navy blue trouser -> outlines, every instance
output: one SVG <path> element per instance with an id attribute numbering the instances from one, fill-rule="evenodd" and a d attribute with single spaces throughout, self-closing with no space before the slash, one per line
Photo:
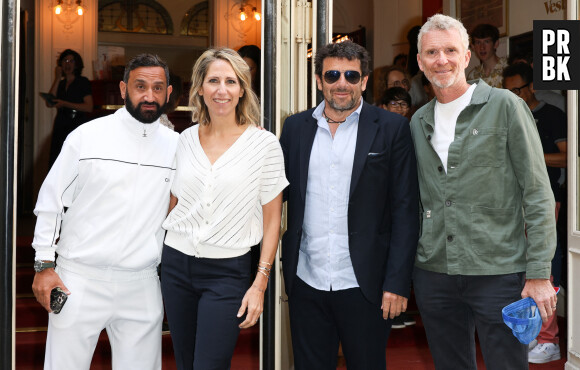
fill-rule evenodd
<path id="1" fill-rule="evenodd" d="M 528 369 L 528 346 L 520 343 L 509 328 L 503 321 L 501 309 L 514 301 L 521 299 L 521 292 L 525 282 L 523 273 L 484 276 L 450 275 L 428 271 L 415 267 L 413 279 L 414 291 L 420 314 L 426 331 L 429 347 L 434 360 L 436 369 L 447 370 L 459 369 L 464 370 L 477 370 L 476 357 L 475 334 L 476 329 L 486 368 L 495 370 L 506 369 Z"/>
<path id="2" fill-rule="evenodd" d="M 164 244 L 162 256 L 161 285 L 164 302 L 173 344 L 176 363 L 179 370 L 222 370 L 229 369 L 239 332 L 239 325 L 245 317 L 236 318 L 243 298 L 250 284 L 250 268 L 251 258 L 249 253 L 239 257 L 222 259 L 199 258 L 186 255 Z"/>
<path id="3" fill-rule="evenodd" d="M 386 346 L 391 324 L 389 320 L 383 320 L 380 304 L 373 304 L 364 297 L 360 288 L 347 289 L 336 291 L 322 291 L 312 288 L 296 276 L 289 301 L 289 309 L 293 350 L 296 370 L 336 370 L 337 364 L 339 342 L 341 343 L 348 370 L 384 370 L 386 366 Z"/>

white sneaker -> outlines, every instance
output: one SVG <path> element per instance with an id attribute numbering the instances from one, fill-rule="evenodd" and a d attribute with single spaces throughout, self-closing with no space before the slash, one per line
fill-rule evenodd
<path id="1" fill-rule="evenodd" d="M 531 341 L 528 346 L 528 351 L 530 351 L 534 349 L 538 343 L 537 339 L 535 339 Z"/>
<path id="2" fill-rule="evenodd" d="M 528 353 L 528 361 L 531 363 L 545 363 L 561 359 L 559 344 L 549 343 L 539 343 Z"/>

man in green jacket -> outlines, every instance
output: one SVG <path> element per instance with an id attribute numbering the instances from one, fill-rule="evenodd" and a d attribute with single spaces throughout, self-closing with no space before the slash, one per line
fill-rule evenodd
<path id="1" fill-rule="evenodd" d="M 506 90 L 492 88 L 481 80 L 466 82 L 465 71 L 471 57 L 467 32 L 460 22 L 450 17 L 438 14 L 429 19 L 421 29 L 418 40 L 418 61 L 421 69 L 432 84 L 436 98 L 418 110 L 412 118 L 411 127 L 418 163 L 422 224 L 414 274 L 415 294 L 435 364 L 437 369 L 476 369 L 474 333 L 477 329 L 486 367 L 490 369 L 528 369 L 527 346 L 518 342 L 502 319 L 501 311 L 503 307 L 523 297 L 532 297 L 536 302 L 543 321 L 556 312 L 556 295 L 550 283 L 550 264 L 556 244 L 554 201 L 534 120 L 525 102 Z"/>

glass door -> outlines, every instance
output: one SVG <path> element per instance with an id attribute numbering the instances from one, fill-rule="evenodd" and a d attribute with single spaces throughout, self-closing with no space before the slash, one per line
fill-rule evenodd
<path id="1" fill-rule="evenodd" d="M 330 25 L 332 0 L 281 0 L 265 1 L 270 4 L 264 5 L 266 15 L 272 14 L 276 26 L 271 31 L 271 39 L 267 28 L 264 32 L 265 64 L 271 63 L 273 67 L 270 72 L 264 68 L 264 90 L 268 90 L 267 84 L 271 86 L 272 95 L 264 102 L 264 118 L 272 123 L 271 129 L 279 138 L 284 121 L 288 116 L 312 107 L 316 104 L 316 84 L 312 73 L 313 68 L 311 55 L 316 51 L 317 43 L 330 41 Z M 262 363 L 262 369 L 271 368 L 279 370 L 294 369 L 292 352 L 287 300 L 282 275 L 283 260 L 276 258 L 274 285 L 270 287 L 275 294 L 275 354 L 273 368 Z M 284 207 L 282 223 L 282 232 L 284 232 L 286 223 Z"/>

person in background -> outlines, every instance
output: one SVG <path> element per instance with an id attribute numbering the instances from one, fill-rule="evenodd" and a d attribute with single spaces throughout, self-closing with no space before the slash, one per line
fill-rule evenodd
<path id="1" fill-rule="evenodd" d="M 179 105 L 183 90 L 183 84 L 181 79 L 178 75 L 170 74 L 170 81 L 172 81 L 172 85 L 173 89 L 168 102 L 166 108 L 164 112 L 160 118 L 160 123 L 174 131 L 175 127 L 167 115 L 175 111 L 175 110 Z"/>
<path id="2" fill-rule="evenodd" d="M 241 47 L 238 51 L 238 53 L 248 65 L 250 67 L 251 79 L 251 86 L 254 92 L 260 101 L 261 95 L 261 51 L 259 47 L 254 45 L 246 45 Z"/>
<path id="3" fill-rule="evenodd" d="M 537 100 L 543 101 L 560 109 L 565 113 L 567 112 L 566 107 L 566 99 L 562 92 L 559 92 L 551 90 L 534 90 L 534 94 Z M 531 52 L 517 52 L 510 56 L 508 60 L 510 65 L 521 63 L 525 63 L 529 65 L 533 68 L 533 60 Z"/>
<path id="4" fill-rule="evenodd" d="M 427 97 L 428 101 L 431 101 L 435 96 L 435 95 L 432 84 L 431 83 L 423 73 L 422 76 L 421 80 L 423 88 Z"/>
<path id="5" fill-rule="evenodd" d="M 251 88 L 250 67 L 233 49 L 221 48 L 206 50 L 193 66 L 189 103 L 192 108 L 192 119 L 196 124 L 181 134 L 176 155 L 176 175 L 171 191 L 170 212 L 163 226 L 167 231 L 162 257 L 161 285 L 178 369 L 229 369 L 239 332 L 256 324 L 263 310 L 264 296 L 277 249 L 281 221 L 282 191 L 288 184 L 285 175 L 283 154 L 276 136 L 257 127 L 260 115 L 258 100 Z M 261 253 L 255 277 L 250 276 L 250 248 L 262 241 Z"/>
<path id="6" fill-rule="evenodd" d="M 340 341 L 348 369 L 384 370 L 386 366 L 386 346 L 392 319 L 406 310 L 410 289 L 410 279 L 418 236 L 418 211 L 416 163 L 407 119 L 366 103 L 362 98 L 370 71 L 370 57 L 363 47 L 350 41 L 325 45 L 318 49 L 315 58 L 315 77 L 324 99 L 317 107 L 286 118 L 280 140 L 283 149 L 290 186 L 285 193 L 288 213 L 287 229 L 282 239 L 282 253 L 284 280 L 289 302 L 290 325 L 296 369 L 335 370 Z"/>
<path id="7" fill-rule="evenodd" d="M 472 30 L 471 35 L 472 49 L 480 61 L 480 64 L 474 67 L 469 73 L 467 77 L 468 80 L 475 80 L 481 78 L 490 86 L 498 88 L 502 88 L 502 74 L 503 70 L 507 65 L 507 58 L 497 56 L 496 51 L 499 46 L 499 31 L 497 27 L 489 24 L 479 24 Z"/>
<path id="8" fill-rule="evenodd" d="M 384 78 L 384 84 L 387 89 L 394 87 L 401 87 L 408 91 L 409 91 L 410 87 L 409 77 L 405 69 L 395 65 L 393 65 L 386 70 Z"/>
<path id="9" fill-rule="evenodd" d="M 408 92 L 404 88 L 400 87 L 394 87 L 387 89 L 383 96 L 382 101 L 380 106 L 384 109 L 401 115 L 408 119 L 410 118 L 411 98 Z"/>
<path id="10" fill-rule="evenodd" d="M 429 347 L 437 369 L 477 369 L 475 337 L 476 331 L 487 369 L 528 369 L 527 345 L 520 343 L 502 319 L 502 308 L 522 298 L 531 297 L 537 304 L 539 314 L 544 322 L 555 313 L 557 298 L 549 279 L 551 262 L 556 247 L 555 204 L 538 133 L 533 117 L 525 103 L 509 91 L 491 87 L 481 79 L 467 82 L 465 72 L 470 60 L 469 37 L 461 22 L 447 15 L 435 14 L 422 26 L 418 40 L 418 64 L 432 84 L 436 97 L 413 114 L 410 126 L 418 163 L 421 227 L 413 278 L 414 292 L 427 336 Z"/>
<path id="11" fill-rule="evenodd" d="M 111 346 L 113 369 L 161 369 L 161 330 L 163 307 L 157 269 L 159 263 L 164 232 L 161 225 L 167 214 L 170 187 L 175 172 L 174 159 L 179 135 L 160 124 L 159 119 L 172 92 L 167 65 L 155 55 L 141 54 L 130 60 L 125 69 L 124 77 L 120 84 L 121 97 L 125 100 L 125 106 L 114 113 L 82 125 L 68 136 L 59 155 L 42 185 L 34 212 L 37 218 L 32 246 L 35 250 L 35 274 L 32 288 L 37 300 L 49 313 L 44 370 L 76 369 L 88 370 L 101 332 L 106 329 Z M 58 287 L 68 294 L 68 299 L 59 314 L 52 313 L 50 302 L 51 291 Z"/>
<path id="12" fill-rule="evenodd" d="M 54 124 L 49 157 L 49 169 L 53 165 L 60 152 L 66 137 L 76 128 L 87 121 L 89 113 L 93 112 L 93 101 L 91 85 L 88 79 L 81 75 L 84 65 L 81 57 L 75 50 L 67 49 L 59 54 L 53 84 L 48 92 L 57 98 L 46 102 L 46 107 L 57 108 L 57 114 L 54 120 Z"/>
<path id="13" fill-rule="evenodd" d="M 411 96 L 403 87 L 392 87 L 387 89 L 382 99 L 380 107 L 389 111 L 403 116 L 409 120 L 411 116 Z M 401 329 L 407 326 L 411 326 L 416 324 L 416 321 L 410 313 L 403 312 L 393 319 L 391 327 L 393 329 Z"/>
<path id="14" fill-rule="evenodd" d="M 533 81 L 533 70 L 531 66 L 525 63 L 517 63 L 506 67 L 503 73 L 503 83 L 505 88 L 511 91 L 526 102 L 534 117 L 540 138 L 552 190 L 556 201 L 555 218 L 557 222 L 563 197 L 561 193 L 559 181 L 561 173 L 561 168 L 566 168 L 567 158 L 567 124 L 566 115 L 559 108 L 536 99 Z M 557 315 L 553 314 L 543 326 L 537 338 L 536 345 L 532 345 L 528 357 L 529 363 L 544 363 L 559 360 L 561 356 L 559 344 Z M 556 287 L 560 286 L 562 266 L 562 253 L 560 240 L 562 236 L 558 235 L 558 241 L 552 264 L 552 284 Z"/>
<path id="15" fill-rule="evenodd" d="M 408 59 L 407 70 L 410 77 L 410 88 L 408 91 L 411 97 L 413 108 L 413 112 L 424 104 L 428 102 L 428 100 L 422 87 L 422 78 L 424 74 L 419 68 L 416 57 L 417 53 L 417 38 L 421 27 L 419 26 L 414 26 L 407 32 L 407 38 L 409 45 L 409 55 L 414 57 Z"/>
<path id="16" fill-rule="evenodd" d="M 384 84 L 387 90 L 393 87 L 400 87 L 404 89 L 411 95 L 411 81 L 409 75 L 406 70 L 397 66 L 390 66 L 386 71 L 384 78 Z M 414 101 L 412 95 L 411 97 L 412 103 L 411 108 L 411 112 L 414 112 L 417 108 Z M 423 100 L 420 96 L 418 99 Z"/>
<path id="17" fill-rule="evenodd" d="M 407 64 L 407 54 L 401 53 L 395 56 L 393 60 L 393 64 L 391 65 L 397 66 L 401 68 L 406 68 Z"/>

